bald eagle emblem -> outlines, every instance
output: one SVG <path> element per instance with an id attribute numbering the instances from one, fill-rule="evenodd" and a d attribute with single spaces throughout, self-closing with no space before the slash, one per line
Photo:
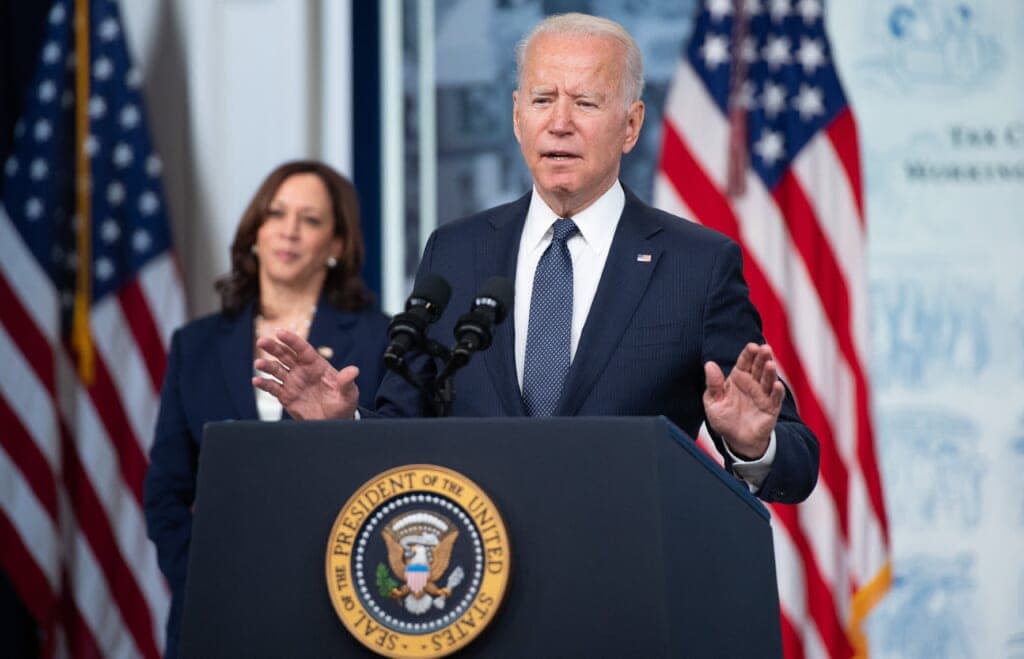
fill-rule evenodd
<path id="1" fill-rule="evenodd" d="M 465 573 L 461 567 L 455 567 L 442 588 L 438 584 L 449 568 L 453 549 L 459 533 L 451 521 L 439 513 L 420 510 L 414 510 L 393 519 L 381 532 L 386 544 L 390 570 L 398 580 L 386 579 L 381 590 L 412 614 L 421 615 L 433 606 L 442 610 L 448 598 L 463 579 Z M 385 572 L 380 565 L 378 574 Z"/>

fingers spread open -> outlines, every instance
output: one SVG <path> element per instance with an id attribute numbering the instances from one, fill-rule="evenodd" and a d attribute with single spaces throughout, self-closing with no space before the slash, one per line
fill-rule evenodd
<path id="1" fill-rule="evenodd" d="M 285 330 L 279 330 L 275 335 L 278 341 L 288 347 L 295 356 L 298 362 L 305 364 L 311 363 L 321 358 L 310 343 L 295 333 Z"/>
<path id="2" fill-rule="evenodd" d="M 734 369 L 738 369 L 742 371 L 750 372 L 758 352 L 758 346 L 754 343 L 748 343 L 742 350 L 737 359 Z"/>
<path id="3" fill-rule="evenodd" d="M 289 371 L 279 362 L 275 360 L 269 360 L 260 358 L 254 361 L 255 368 L 275 378 L 280 381 L 284 381 Z"/>
<path id="4" fill-rule="evenodd" d="M 256 343 L 257 347 L 264 351 L 289 368 L 295 367 L 296 362 L 296 352 L 288 346 L 272 338 L 261 338 Z"/>
<path id="5" fill-rule="evenodd" d="M 290 403 L 288 395 L 282 385 L 273 379 L 256 376 L 252 378 L 252 384 L 256 387 L 276 397 L 285 405 Z"/>

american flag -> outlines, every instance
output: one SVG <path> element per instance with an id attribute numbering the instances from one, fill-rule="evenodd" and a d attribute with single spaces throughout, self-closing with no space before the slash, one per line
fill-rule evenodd
<path id="1" fill-rule="evenodd" d="M 117 4 L 111 0 L 56 0 L 49 14 L 46 38 L 0 184 L 0 353 L 5 357 L 0 373 L 0 563 L 41 630 L 44 656 L 158 657 L 162 652 L 170 592 L 158 570 L 155 549 L 147 539 L 142 508 L 142 490 L 170 333 L 184 318 L 183 290 L 173 256 L 159 161 L 145 126 L 140 73 L 130 62 Z"/>
<path id="2" fill-rule="evenodd" d="M 704 0 L 673 80 L 665 108 L 661 159 L 655 185 L 655 205 L 726 233 L 745 248 L 744 272 L 765 330 L 804 419 L 821 440 L 820 482 L 808 501 L 797 506 L 773 505 L 772 511 L 785 655 L 790 658 L 864 656 L 868 649 L 861 623 L 888 588 L 891 578 L 886 514 L 873 436 L 868 375 L 868 323 L 865 221 L 855 121 L 835 71 L 821 0 Z"/>

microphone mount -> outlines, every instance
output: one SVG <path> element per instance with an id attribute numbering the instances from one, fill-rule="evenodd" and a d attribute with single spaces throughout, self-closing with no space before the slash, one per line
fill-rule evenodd
<path id="1" fill-rule="evenodd" d="M 453 375 L 467 364 L 475 353 L 488 348 L 492 342 L 494 328 L 504 320 L 512 303 L 514 287 L 508 279 L 494 276 L 485 282 L 471 304 L 470 310 L 459 318 L 454 326 L 455 345 L 450 349 L 427 336 L 426 327 L 440 318 L 450 295 L 450 287 L 441 277 L 427 274 L 420 278 L 407 303 L 405 311 L 395 316 L 389 327 L 390 342 L 383 356 L 385 366 L 400 376 L 419 391 L 424 405 L 433 416 L 443 417 L 450 416 L 455 396 Z M 406 357 L 421 353 L 430 359 L 436 376 L 422 381 L 411 370 Z M 439 374 L 435 367 L 438 360 L 442 365 Z"/>

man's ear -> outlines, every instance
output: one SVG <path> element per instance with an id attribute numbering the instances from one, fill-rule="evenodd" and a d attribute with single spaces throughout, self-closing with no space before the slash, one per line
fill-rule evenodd
<path id="1" fill-rule="evenodd" d="M 514 90 L 512 94 L 513 108 L 513 112 L 512 116 L 513 120 L 513 128 L 514 134 L 518 143 L 521 143 L 521 137 L 519 127 L 519 113 L 518 98 L 519 94 L 518 90 Z"/>
<path id="2" fill-rule="evenodd" d="M 625 137 L 622 150 L 622 154 L 627 154 L 633 149 L 639 138 L 645 115 L 645 106 L 643 102 L 638 100 L 633 102 L 627 111 Z"/>

